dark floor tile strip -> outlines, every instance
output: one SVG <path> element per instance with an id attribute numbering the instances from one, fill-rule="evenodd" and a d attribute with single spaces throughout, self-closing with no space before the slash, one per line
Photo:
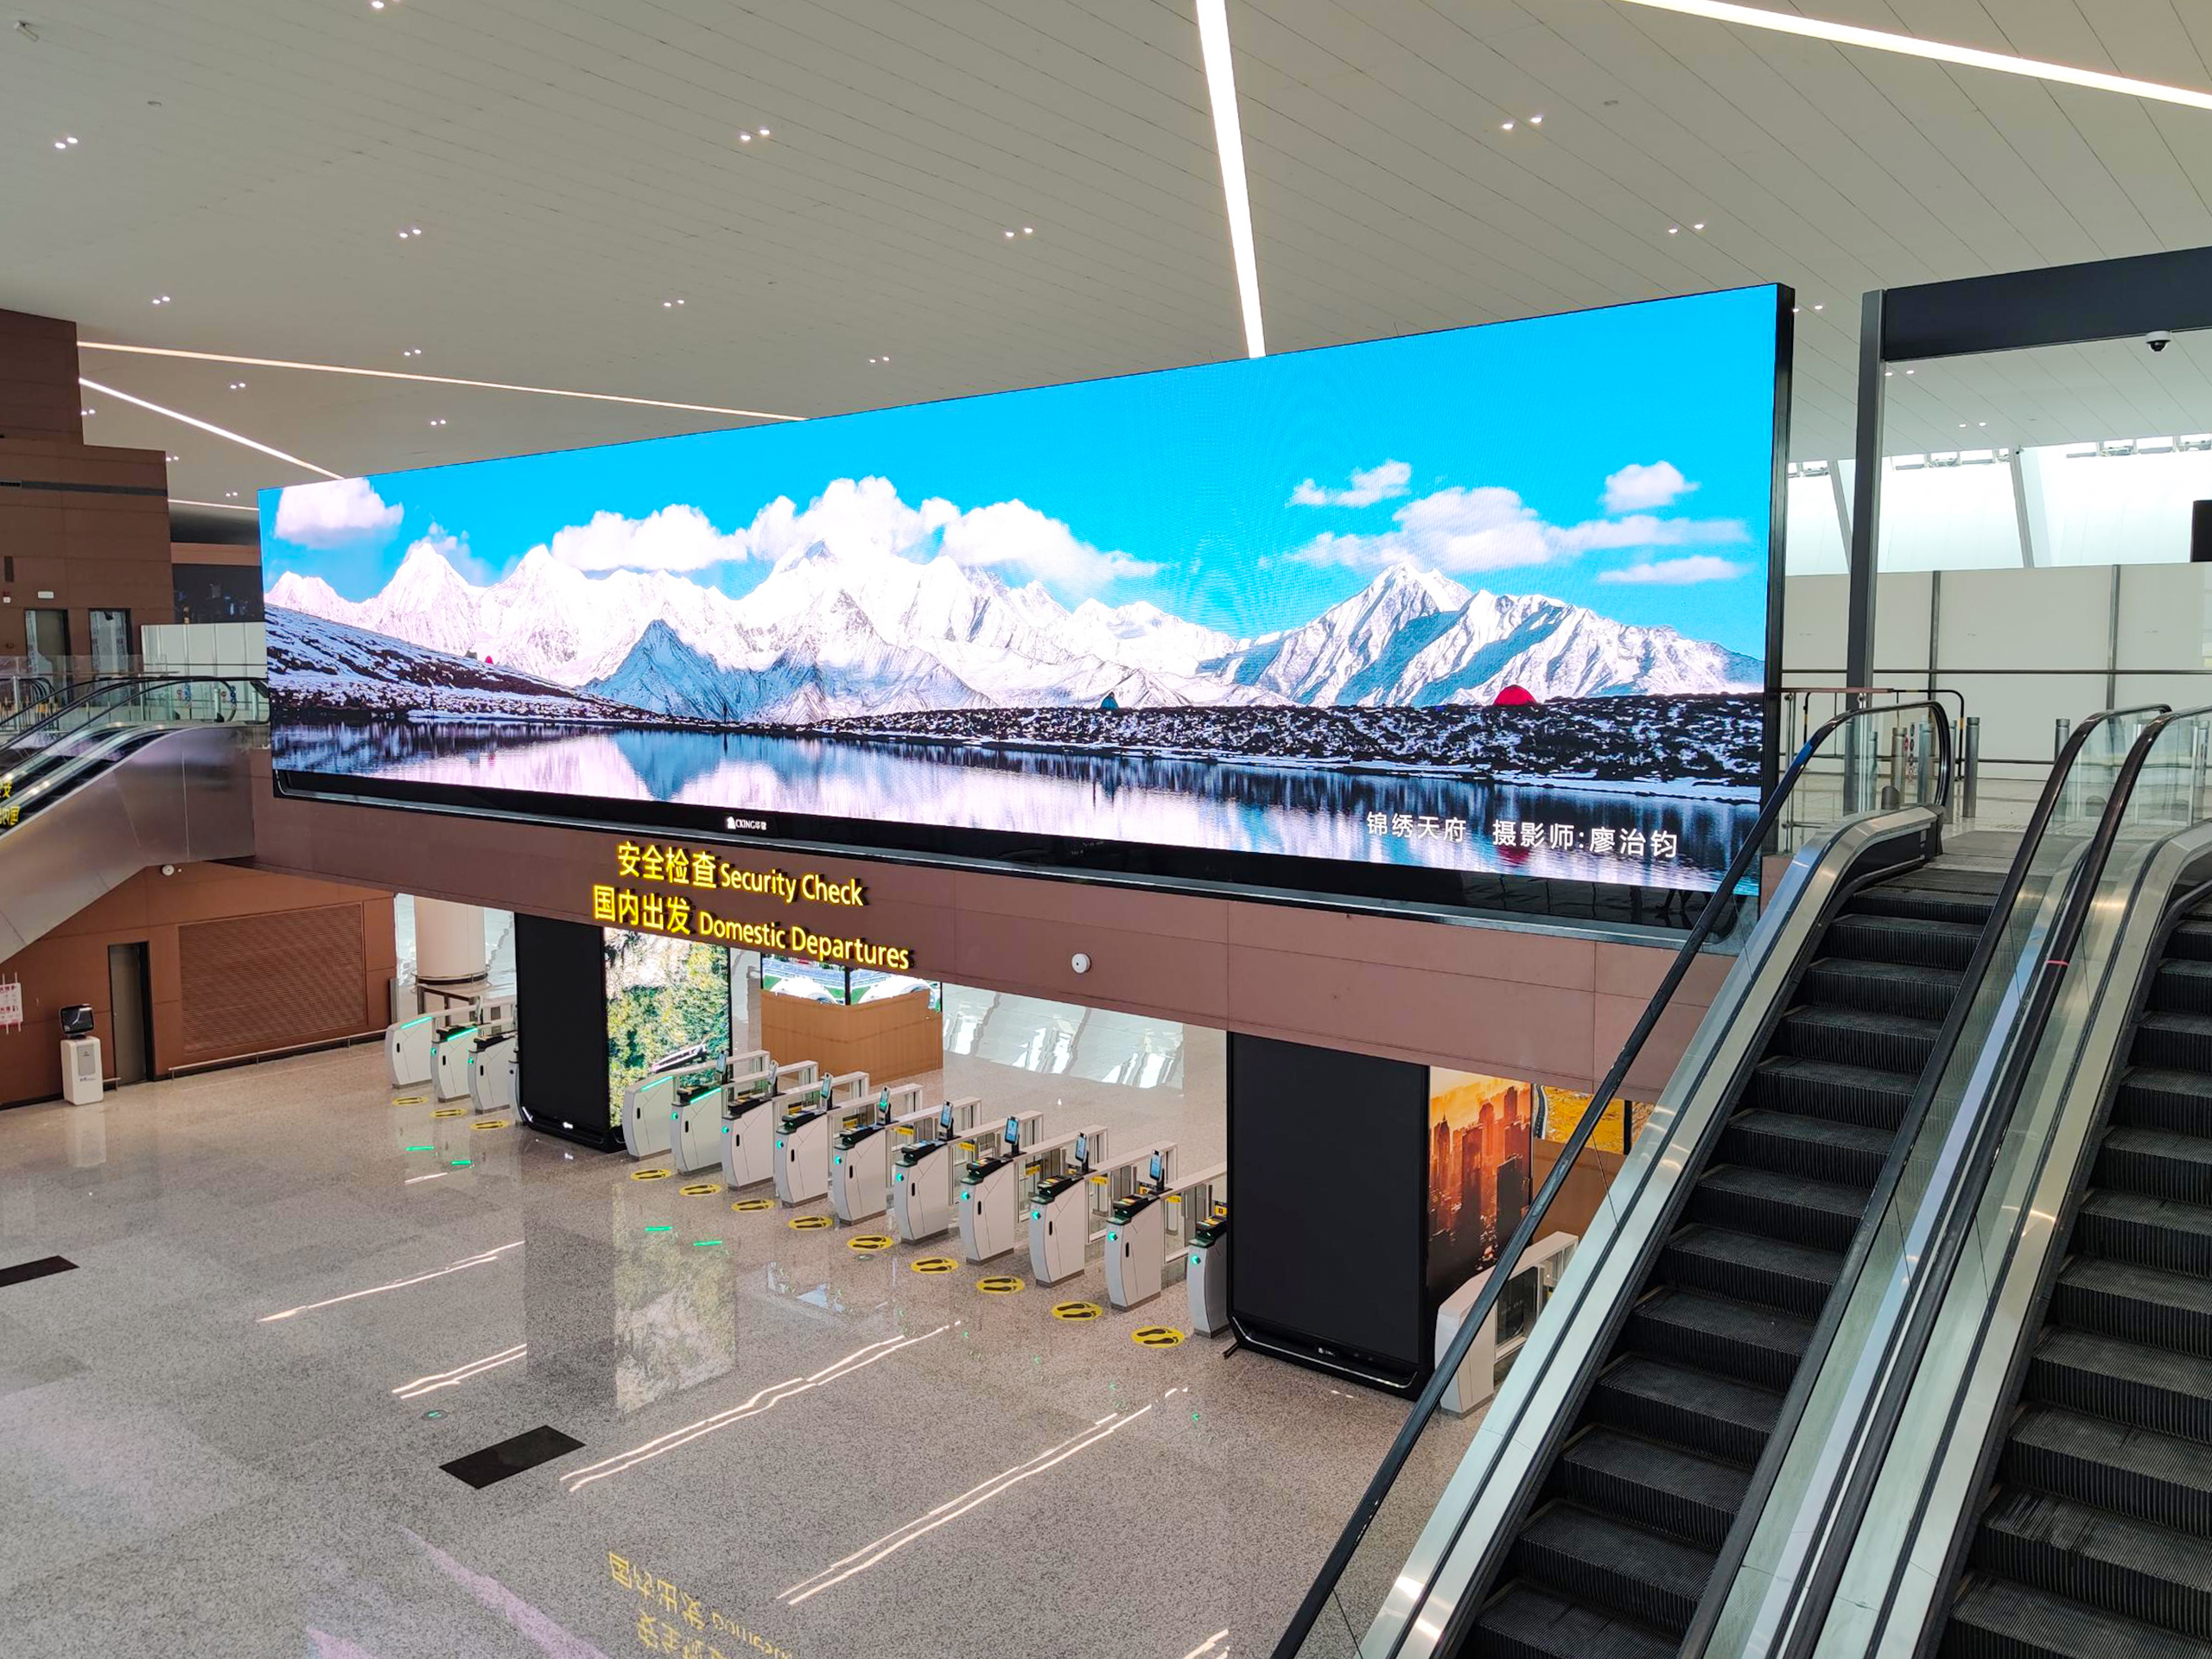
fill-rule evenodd
<path id="1" fill-rule="evenodd" d="M 583 1443 L 550 1427 L 541 1426 L 440 1465 L 443 1470 L 478 1490 L 582 1448 Z"/>
<path id="2" fill-rule="evenodd" d="M 31 1281 L 76 1268 L 77 1264 L 60 1255 L 54 1255 L 0 1268 L 0 1287 Z"/>

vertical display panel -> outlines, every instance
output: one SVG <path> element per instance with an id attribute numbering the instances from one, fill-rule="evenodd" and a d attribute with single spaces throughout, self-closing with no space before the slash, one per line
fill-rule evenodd
<path id="1" fill-rule="evenodd" d="M 603 933 L 604 978 L 607 1016 L 606 1071 L 609 1122 L 619 1126 L 625 1092 L 649 1075 L 693 1057 L 704 1058 L 729 1053 L 731 1029 L 730 951 L 721 947 L 643 933 L 607 930 Z"/>
<path id="2" fill-rule="evenodd" d="M 1525 1217 L 1532 1191 L 1532 1137 L 1537 1087 L 1529 1082 L 1431 1068 L 1428 1100 L 1428 1281 L 1433 1295 L 1446 1298 L 1474 1274 L 1494 1264 L 1501 1248 Z"/>
<path id="3" fill-rule="evenodd" d="M 1787 294 L 1767 286 L 909 408 L 289 487 L 262 500 L 275 763 L 283 791 L 558 817 L 1288 893 L 1681 921 L 1683 895 L 1711 888 L 1750 824 L 1766 762 Z"/>

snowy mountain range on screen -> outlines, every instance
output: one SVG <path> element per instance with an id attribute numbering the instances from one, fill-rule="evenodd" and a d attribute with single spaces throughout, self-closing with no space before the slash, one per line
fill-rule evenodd
<path id="1" fill-rule="evenodd" d="M 836 550 L 819 540 L 785 554 L 759 586 L 738 598 L 667 570 L 584 573 L 537 549 L 492 584 L 473 585 L 434 544 L 417 543 L 381 590 L 365 601 L 346 601 L 320 577 L 287 572 L 269 588 L 267 604 L 445 655 L 491 664 L 593 702 L 689 718 L 783 724 L 961 708 L 1118 707 L 1489 705 L 1510 685 L 1539 699 L 1755 691 L 1764 681 L 1759 661 L 1666 627 L 1631 626 L 1551 597 L 1474 592 L 1438 572 L 1393 563 L 1359 591 L 1299 627 L 1240 641 L 1141 601 L 1111 608 L 1091 598 L 1067 608 L 1036 581 L 1021 587 L 940 554 L 923 563 L 877 550 Z M 404 658 L 367 653 L 344 677 L 404 681 Z"/>

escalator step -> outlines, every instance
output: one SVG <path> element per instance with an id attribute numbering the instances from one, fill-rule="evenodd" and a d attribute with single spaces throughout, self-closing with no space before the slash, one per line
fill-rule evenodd
<path id="1" fill-rule="evenodd" d="M 2168 937 L 2166 953 L 2168 957 L 2212 963 L 2212 919 L 2190 918 L 2179 923 Z"/>
<path id="2" fill-rule="evenodd" d="M 2071 1245 L 2076 1251 L 2202 1277 L 2212 1277 L 2212 1209 L 2130 1193 L 2093 1190 L 2077 1213 Z"/>
<path id="3" fill-rule="evenodd" d="M 1569 1503 L 1554 1502 L 1539 1510 L 1516 1537 L 1509 1557 L 1511 1570 L 1561 1593 L 1592 1601 L 1678 1634 L 1687 1627 L 1713 1566 L 1714 1554 Z"/>
<path id="4" fill-rule="evenodd" d="M 2050 1318 L 2054 1325 L 2133 1343 L 2145 1344 L 2178 1354 L 2212 1362 L 2212 1281 L 2120 1262 L 2077 1256 L 2066 1262 L 2054 1287 Z M 2212 1368 L 2208 1368 L 2205 1382 L 2212 1386 Z"/>
<path id="5" fill-rule="evenodd" d="M 1810 1319 L 1817 1316 L 1834 1285 L 1844 1259 L 1840 1253 L 1787 1243 L 1768 1237 L 1694 1224 L 1677 1230 L 1663 1250 L 1658 1271 L 1666 1282 L 1686 1288 L 1776 1307 Z"/>
<path id="6" fill-rule="evenodd" d="M 2168 958 L 2160 964 L 2152 988 L 2149 1006 L 2158 1011 L 2212 1015 L 2212 962 Z"/>
<path id="7" fill-rule="evenodd" d="M 1970 922 L 1945 922 L 1845 913 L 1830 924 L 1819 946 L 1823 957 L 1840 957 L 1961 970 L 1967 965 L 1982 928 Z"/>
<path id="8" fill-rule="evenodd" d="M 1977 1578 L 1954 1606 L 1939 1649 L 1946 1659 L 2212 1659 L 2212 1645 L 2000 1579 Z"/>
<path id="9" fill-rule="evenodd" d="M 2196 1560 L 2202 1562 L 2204 1541 L 2212 1535 L 2212 1446 L 2056 1408 L 2031 1406 L 2014 1424 L 2002 1458 L 2003 1478 L 2059 1498 L 2124 1516 L 2187 1536 Z"/>
<path id="10" fill-rule="evenodd" d="M 1798 993 L 1808 1002 L 1901 1015 L 1940 1022 L 1947 1014 L 1963 976 L 1959 972 L 1906 964 L 1834 957 L 1816 961 L 1805 972 Z"/>
<path id="11" fill-rule="evenodd" d="M 1465 1651 L 1478 1659 L 1675 1659 L 1678 1641 L 1643 1623 L 1606 1613 L 1577 1602 L 1562 1599 L 1527 1583 L 1515 1582 L 1484 1608 L 1469 1635 Z"/>
<path id="12" fill-rule="evenodd" d="M 2212 1073 L 2212 1017 L 2195 1014 L 2153 1012 L 2142 1014 L 2138 1018 L 2129 1056 L 2133 1065 Z"/>
<path id="13" fill-rule="evenodd" d="M 1890 1013 L 1815 1006 L 1793 1007 L 1782 1020 L 1769 1052 L 1919 1077 L 1933 1051 L 1941 1029 L 1940 1021 L 1915 1019 Z"/>
<path id="14" fill-rule="evenodd" d="M 2075 1330 L 2045 1331 L 2031 1356 L 2024 1392 L 2028 1399 L 2185 1440 L 2212 1445 L 2212 1361 Z"/>
<path id="15" fill-rule="evenodd" d="M 1715 1157 L 1719 1160 L 1871 1190 L 1879 1175 L 1895 1139 L 1890 1131 L 1797 1115 L 1754 1109 L 1736 1115 L 1725 1128 Z M 2212 1143 L 2205 1143 L 2208 1154 L 2212 1155 Z"/>
<path id="16" fill-rule="evenodd" d="M 2190 1071 L 2135 1066 L 2124 1072 L 2116 1093 L 2111 1121 L 2116 1126 L 2162 1129 L 2184 1134 L 2212 1131 L 2212 1077 Z"/>
<path id="17" fill-rule="evenodd" d="M 1643 1354 L 1717 1372 L 1724 1376 L 1774 1389 L 1787 1389 L 1802 1359 L 1812 1330 L 1812 1321 L 1773 1309 L 1705 1294 L 1665 1288 L 1646 1294 L 1631 1311 L 1624 1333 L 1627 1345 Z"/>
<path id="18" fill-rule="evenodd" d="M 1602 1427 L 1584 1431 L 1566 1446 L 1553 1468 L 1550 1490 L 1556 1495 L 1597 1513 L 1610 1515 L 1717 1553 L 1743 1499 L 1750 1472 L 1744 1468 Z"/>
<path id="19" fill-rule="evenodd" d="M 1782 1403 L 1778 1393 L 1705 1371 L 1632 1354 L 1609 1365 L 1593 1388 L 1586 1414 L 1594 1421 L 1746 1465 L 1757 1462 L 1773 1428 Z"/>
<path id="20" fill-rule="evenodd" d="M 1869 1189 L 1734 1165 L 1710 1167 L 1693 1189 L 1685 1211 L 1689 1220 L 1738 1232 L 1762 1235 L 1816 1249 L 1840 1252 L 1848 1248 L 1869 1198 Z"/>
<path id="21" fill-rule="evenodd" d="M 1889 1072 L 1823 1062 L 1784 1058 L 1765 1058 L 1754 1069 L 1741 1104 L 1895 1131 L 1898 1126 L 1911 1096 L 1914 1080 Z"/>
<path id="22" fill-rule="evenodd" d="M 1899 883 L 1867 888 L 1854 895 L 1845 906 L 1847 912 L 1964 924 L 1979 928 L 1986 922 L 1994 893 L 1985 893 L 1927 887 Z"/>
<path id="23" fill-rule="evenodd" d="M 2095 1186 L 2180 1201 L 2199 1206 L 2212 1205 L 2212 1141 L 2168 1130 L 2118 1128 L 2108 1130 L 2100 1147 L 2092 1178 Z"/>
<path id="24" fill-rule="evenodd" d="M 2199 1638 L 2212 1637 L 2212 1586 L 2203 1577 L 2202 1541 L 2158 1527 L 2021 1488 L 2002 1491 L 1980 1522 L 1971 1555 L 1975 1566 L 2095 1608 L 2147 1621 Z"/>

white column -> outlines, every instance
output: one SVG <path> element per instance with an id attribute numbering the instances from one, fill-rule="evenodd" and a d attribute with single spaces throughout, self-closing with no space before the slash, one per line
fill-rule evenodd
<path id="1" fill-rule="evenodd" d="M 484 912 L 478 906 L 417 897 L 414 904 L 417 982 L 429 985 L 458 988 L 483 981 L 486 972 Z"/>

